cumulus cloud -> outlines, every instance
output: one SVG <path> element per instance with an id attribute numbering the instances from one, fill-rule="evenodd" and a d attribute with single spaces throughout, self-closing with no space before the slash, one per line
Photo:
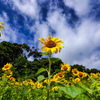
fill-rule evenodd
<path id="1" fill-rule="evenodd" d="M 70 7 L 74 9 L 79 16 L 85 15 L 89 12 L 90 8 L 89 10 L 89 4 L 90 0 L 64 0 L 65 5 Z"/>
<path id="2" fill-rule="evenodd" d="M 65 16 L 63 15 L 61 15 L 59 11 L 55 11 L 54 13 L 49 14 L 48 19 L 48 21 L 51 26 L 56 32 L 55 37 L 58 37 L 62 39 L 64 43 L 64 47 L 61 52 L 62 53 L 54 54 L 53 57 L 58 57 L 62 59 L 62 61 L 71 65 L 74 64 L 81 64 L 85 66 L 89 67 L 89 65 L 91 68 L 95 66 L 93 65 L 96 65 L 95 68 L 99 68 L 99 64 L 94 61 L 95 57 L 99 56 L 98 55 L 98 53 L 93 52 L 94 48 L 98 47 L 100 42 L 100 28 L 99 30 L 100 24 L 97 23 L 92 21 L 91 19 L 86 19 L 82 20 L 81 24 L 80 25 L 75 28 L 77 29 L 73 29 L 66 23 Z M 90 66 L 90 62 L 92 61 L 92 65 Z"/>

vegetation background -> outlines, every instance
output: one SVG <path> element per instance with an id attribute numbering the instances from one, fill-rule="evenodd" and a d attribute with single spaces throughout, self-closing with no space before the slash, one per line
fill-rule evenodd
<path id="1" fill-rule="evenodd" d="M 4 41 L 0 43 L 0 76 L 2 76 L 2 68 L 5 64 L 10 63 L 12 63 L 13 67 L 12 66 L 13 73 L 13 77 L 17 78 L 19 77 L 23 79 L 30 78 L 34 80 L 35 82 L 37 76 L 35 75 L 37 71 L 41 68 L 48 68 L 49 64 L 48 58 L 40 58 L 42 57 L 41 53 L 43 52 L 38 52 L 39 49 L 34 47 L 30 48 L 27 44 L 23 43 L 24 44 L 12 43 Z M 89 73 L 87 74 L 94 73 L 100 72 L 100 70 L 94 69 L 96 68 L 90 69 L 89 69 L 82 65 L 74 64 L 76 65 L 69 65 L 71 66 L 71 70 L 75 68 L 77 68 L 79 71 Z M 61 68 L 61 66 L 59 65 L 63 64 L 62 60 L 58 58 L 51 58 L 52 63 L 53 62 L 51 66 L 51 74 L 56 71 L 56 70 Z M 35 61 L 28 61 L 27 58 L 31 57 L 29 56 L 33 56 L 34 60 Z M 45 72 L 43 72 L 42 75 L 45 75 L 43 76 L 47 77 L 47 73 Z M 69 75 L 70 76 L 71 76 L 70 72 Z M 26 52 L 24 52 L 25 50 Z M 27 53 L 27 56 L 26 54 Z"/>

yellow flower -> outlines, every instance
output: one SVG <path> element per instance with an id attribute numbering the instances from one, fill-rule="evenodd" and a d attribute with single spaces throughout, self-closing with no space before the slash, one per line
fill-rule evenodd
<path id="1" fill-rule="evenodd" d="M 11 70 L 7 70 L 6 72 L 5 70 L 6 77 L 10 78 L 12 76 L 13 72 Z"/>
<path id="2" fill-rule="evenodd" d="M 57 74 L 58 78 L 62 79 L 63 77 L 64 79 L 65 74 L 64 76 L 64 72 L 60 72 L 58 73 Z"/>
<path id="3" fill-rule="evenodd" d="M 75 76 L 79 74 L 78 73 L 79 71 L 75 68 L 71 70 L 73 71 L 72 72 Z"/>
<path id="4" fill-rule="evenodd" d="M 44 83 L 48 83 L 48 80 L 46 79 L 45 78 Z"/>
<path id="5" fill-rule="evenodd" d="M 74 79 L 71 77 L 69 77 L 69 80 L 72 81 Z"/>
<path id="6" fill-rule="evenodd" d="M 15 81 L 16 79 L 13 77 L 10 78 L 11 81 Z"/>
<path id="7" fill-rule="evenodd" d="M 70 67 L 71 68 L 68 64 L 63 63 L 62 65 L 61 63 L 61 70 L 63 70 L 70 71 Z"/>
<path id="8" fill-rule="evenodd" d="M 76 78 L 75 81 L 78 82 L 80 81 L 80 78 Z"/>
<path id="9" fill-rule="evenodd" d="M 31 90 L 32 89 L 27 90 L 30 92 Z"/>
<path id="10" fill-rule="evenodd" d="M 37 86 L 38 89 L 43 87 L 42 83 L 39 83 Z"/>
<path id="11" fill-rule="evenodd" d="M 67 86 L 71 86 L 72 84 L 70 81 L 67 85 Z"/>
<path id="12" fill-rule="evenodd" d="M 23 84 L 27 86 L 29 85 L 28 81 L 26 79 L 24 82 L 23 80 Z"/>
<path id="13" fill-rule="evenodd" d="M 78 72 L 78 76 L 79 78 L 83 78 L 84 76 L 83 72 Z"/>
<path id="14" fill-rule="evenodd" d="M 15 85 L 18 86 L 19 84 L 19 82 L 15 81 Z"/>
<path id="15" fill-rule="evenodd" d="M 95 77 L 97 75 L 95 73 L 91 73 L 90 75 L 91 77 Z"/>
<path id="16" fill-rule="evenodd" d="M 99 77 L 100 77 L 100 73 L 96 73 L 96 76 Z"/>
<path id="17" fill-rule="evenodd" d="M 8 63 L 5 65 L 4 66 L 2 69 L 4 71 L 9 70 L 12 66 L 12 64 Z"/>
<path id="18" fill-rule="evenodd" d="M 56 86 L 52 87 L 51 91 L 52 90 L 53 92 L 53 90 L 57 91 L 59 89 L 57 88 L 59 87 Z"/>
<path id="19" fill-rule="evenodd" d="M 87 73 L 83 72 L 84 77 L 87 77 Z"/>
<path id="20" fill-rule="evenodd" d="M 44 44 L 43 48 L 42 46 L 41 48 L 43 53 L 45 50 L 47 55 L 50 51 L 50 54 L 55 53 L 53 52 L 57 53 L 59 49 L 59 53 L 61 51 L 61 47 L 65 48 L 61 45 L 59 44 L 64 44 L 61 39 L 59 39 L 55 37 L 52 37 L 52 39 L 49 33 L 49 38 L 46 37 L 47 40 L 44 40 L 41 36 L 39 39 L 40 43 L 41 42 L 39 46 L 42 44 Z"/>
<path id="21" fill-rule="evenodd" d="M 0 36 L 1 38 L 1 32 L 3 35 L 3 31 L 1 29 L 3 29 L 5 32 L 4 26 L 1 24 L 0 25 L 0 31 L 1 31 Z M 1 23 L 2 23 L 4 22 L 0 22 Z"/>

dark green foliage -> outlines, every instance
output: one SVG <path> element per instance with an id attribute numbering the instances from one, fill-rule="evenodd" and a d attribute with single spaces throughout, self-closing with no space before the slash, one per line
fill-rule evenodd
<path id="1" fill-rule="evenodd" d="M 85 66 L 76 64 L 70 67 L 73 68 L 71 69 L 78 68 L 76 69 L 82 72 L 85 72 L 86 71 Z"/>
<path id="2" fill-rule="evenodd" d="M 33 46 L 31 50 L 30 47 L 26 44 L 25 43 L 21 44 L 13 43 L 13 44 L 9 42 L 4 41 L 0 43 L 0 77 L 2 74 L 2 70 L 1 70 L 4 65 L 8 63 L 12 63 L 13 65 L 12 69 L 13 71 L 13 76 L 16 78 L 20 77 L 25 78 L 32 78 L 34 81 L 37 76 L 36 74 L 39 69 L 42 68 L 48 69 L 49 65 L 49 61 L 48 58 L 40 58 L 42 57 L 41 52 L 38 52 L 39 49 L 34 49 L 34 48 Z M 51 58 L 51 74 L 53 74 L 54 73 L 56 69 L 61 69 L 61 66 L 59 65 L 63 64 L 62 60 L 58 58 Z M 73 68 L 77 68 L 79 71 L 86 72 L 89 74 L 92 72 L 93 73 L 95 73 L 100 72 L 100 70 L 94 69 L 89 70 L 88 67 L 86 70 L 85 66 L 76 64 L 76 65 L 71 66 L 71 71 Z M 27 58 L 30 57 L 31 55 L 34 59 L 34 61 L 28 61 Z M 46 71 L 41 74 L 44 75 L 46 78 L 48 75 Z M 72 73 L 70 71 L 67 75 L 67 77 L 71 77 Z M 26 52 L 28 52 L 27 56 L 26 53 Z"/>
<path id="3" fill-rule="evenodd" d="M 36 61 L 38 57 L 39 59 L 39 61 L 42 56 L 40 51 L 39 53 L 36 48 L 33 52 L 32 50 L 33 49 L 35 48 L 33 46 L 32 49 L 30 49 L 30 51 L 28 55 L 28 57 L 33 56 L 35 59 Z"/>

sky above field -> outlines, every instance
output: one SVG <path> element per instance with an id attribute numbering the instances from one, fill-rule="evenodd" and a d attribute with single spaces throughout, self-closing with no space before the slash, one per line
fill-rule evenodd
<path id="1" fill-rule="evenodd" d="M 38 39 L 41 37 L 45 38 L 49 36 L 50 33 L 52 38 L 53 37 L 58 37 L 64 42 L 63 46 L 65 47 L 63 48 L 62 48 L 61 52 L 56 54 L 53 54 L 52 57 L 59 58 L 64 62 L 70 65 L 78 64 L 81 65 L 85 66 L 90 69 L 93 68 L 100 69 L 100 0 L 0 0 L 0 22 L 4 22 L 3 24 L 5 27 L 5 31 L 3 35 L 1 37 L 2 41 L 0 41 L 0 42 L 4 41 L 21 44 L 25 43 L 30 47 L 34 46 L 35 48 L 39 48 L 39 51 L 42 51 L 39 46 L 40 43 Z M 31 61 L 34 59 L 31 57 L 27 59 Z"/>

